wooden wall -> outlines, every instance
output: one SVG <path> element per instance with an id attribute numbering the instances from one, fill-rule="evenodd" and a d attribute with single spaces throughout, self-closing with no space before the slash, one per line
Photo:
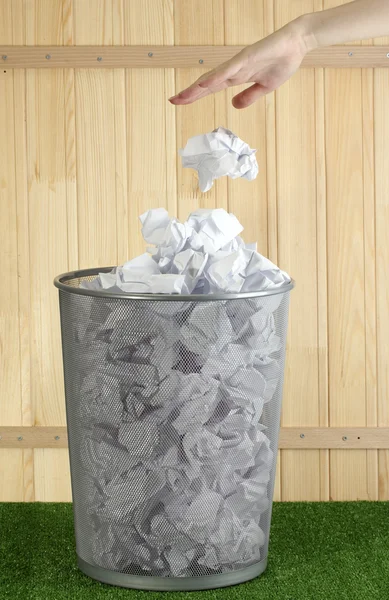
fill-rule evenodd
<path id="1" fill-rule="evenodd" d="M 202 69 L 10 69 L 0 58 L 0 426 L 65 426 L 57 292 L 52 285 L 53 276 L 72 269 L 117 264 L 144 250 L 136 217 L 148 208 L 162 206 L 182 218 L 197 207 L 223 207 L 236 214 L 245 227 L 244 239 L 259 242 L 259 250 L 292 274 L 298 283 L 292 298 L 282 427 L 389 427 L 389 359 L 389 112 L 389 69 L 302 69 L 279 90 L 246 110 L 237 112 L 230 104 L 232 91 L 207 98 L 191 106 L 173 108 L 166 99 L 198 77 Z M 252 43 L 298 15 L 341 3 L 335 0 L 0 0 L 0 45 L 235 45 Z M 280 452 L 277 475 L 276 500 L 389 499 L 389 449 L 318 449 L 285 449 Z M 207 195 L 199 194 L 194 173 L 181 169 L 176 153 L 189 137 L 220 125 L 228 126 L 259 151 L 260 174 L 255 182 L 219 180 Z M 70 499 L 69 470 L 66 448 L 4 448 L 0 442 L 0 501 L 57 501 Z"/>

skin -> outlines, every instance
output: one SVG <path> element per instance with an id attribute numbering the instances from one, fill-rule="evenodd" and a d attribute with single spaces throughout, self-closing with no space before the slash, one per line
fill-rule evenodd
<path id="1" fill-rule="evenodd" d="M 275 90 L 288 80 L 299 68 L 305 55 L 312 50 L 321 47 L 344 43 L 350 41 L 377 37 L 389 34 L 389 0 L 355 0 L 355 1 L 329 10 L 303 15 L 269 36 L 247 47 L 231 59 L 201 77 L 190 86 L 168 100 L 175 105 L 183 105 L 190 104 L 206 96 L 236 85 L 251 83 L 252 85 L 234 97 L 232 103 L 235 108 L 242 109 L 248 107 L 261 97 Z"/>

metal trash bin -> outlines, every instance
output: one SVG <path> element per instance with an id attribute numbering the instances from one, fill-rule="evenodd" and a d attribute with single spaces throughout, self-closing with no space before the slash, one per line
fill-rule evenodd
<path id="1" fill-rule="evenodd" d="M 81 570 L 93 578 L 109 584 L 148 590 L 196 590 L 222 587 L 246 581 L 260 575 L 266 569 L 281 407 L 289 298 L 293 282 L 281 288 L 260 293 L 196 296 L 129 295 L 79 288 L 82 282 L 93 280 L 98 273 L 112 268 L 87 270 L 61 275 L 54 280 L 59 291 L 69 448 L 78 563 Z"/>

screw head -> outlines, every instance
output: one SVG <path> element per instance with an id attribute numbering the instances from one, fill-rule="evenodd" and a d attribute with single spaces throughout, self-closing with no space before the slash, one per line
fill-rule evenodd
<path id="1" fill-rule="evenodd" d="M 389 53 L 388 52 L 386 56 L 387 56 L 388 59 L 389 57 Z"/>
<path id="2" fill-rule="evenodd" d="M 150 57 L 154 56 L 153 55 L 153 52 L 149 52 L 148 55 Z"/>
<path id="3" fill-rule="evenodd" d="M 7 60 L 8 56 L 6 55 L 2 55 L 2 60 L 5 60 L 3 61 Z"/>
<path id="4" fill-rule="evenodd" d="M 202 64 L 203 64 L 204 60 L 203 59 L 199 59 L 199 63 Z"/>
<path id="5" fill-rule="evenodd" d="M 18 436 L 17 440 L 20 441 L 24 440 L 23 439 L 23 437 L 22 436 Z"/>
<path id="6" fill-rule="evenodd" d="M 350 52 L 349 51 L 348 56 L 352 57 L 350 56 L 353 56 L 353 52 Z"/>
<path id="7" fill-rule="evenodd" d="M 97 56 L 97 61 L 100 62 L 103 60 L 101 56 L 99 56 L 98 58 Z"/>
<path id="8" fill-rule="evenodd" d="M 51 55 L 49 54 L 48 54 L 44 57 L 48 60 L 52 59 L 51 58 Z"/>
<path id="9" fill-rule="evenodd" d="M 342 439 L 343 441 L 347 441 L 348 437 L 347 439 L 347 436 L 343 436 Z"/>
<path id="10" fill-rule="evenodd" d="M 300 436 L 300 438 L 303 438 L 301 439 L 305 438 L 305 434 L 301 433 Z"/>
<path id="11" fill-rule="evenodd" d="M 55 440 L 59 440 L 60 438 L 60 436 L 56 435 L 55 438 Z"/>

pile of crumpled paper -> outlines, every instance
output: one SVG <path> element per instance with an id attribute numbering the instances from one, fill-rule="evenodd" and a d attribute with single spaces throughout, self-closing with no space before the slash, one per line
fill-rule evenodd
<path id="1" fill-rule="evenodd" d="M 75 334 L 83 367 L 78 418 L 82 433 L 81 450 L 84 479 L 88 486 L 87 498 L 88 516 L 93 528 L 92 551 L 95 564 L 108 569 L 139 574 L 180 577 L 206 575 L 239 569 L 259 561 L 267 532 L 262 529 L 269 507 L 269 484 L 275 460 L 268 436 L 264 408 L 269 402 L 279 402 L 283 349 L 274 314 L 286 297 L 281 293 L 265 297 L 209 301 L 175 300 L 115 300 L 92 298 L 76 326 Z M 184 224 L 169 218 L 164 209 L 150 210 L 141 217 L 145 240 L 157 246 L 149 252 L 81 286 L 87 288 L 136 293 L 212 294 L 277 288 L 290 281 L 288 276 L 236 236 L 243 230 L 236 218 L 221 209 L 195 211 Z"/>
<path id="2" fill-rule="evenodd" d="M 235 216 L 222 209 L 200 209 L 190 214 L 187 221 L 183 223 L 174 218 L 170 218 L 166 210 L 161 208 L 148 211 L 141 216 L 142 232 L 145 241 L 156 246 L 146 253 L 115 269 L 113 273 L 102 273 L 92 282 L 85 282 L 82 287 L 120 292 L 176 294 L 198 294 L 256 292 L 281 286 L 290 281 L 290 277 L 270 261 L 256 251 L 256 244 L 245 244 L 239 235 L 244 229 Z"/>

